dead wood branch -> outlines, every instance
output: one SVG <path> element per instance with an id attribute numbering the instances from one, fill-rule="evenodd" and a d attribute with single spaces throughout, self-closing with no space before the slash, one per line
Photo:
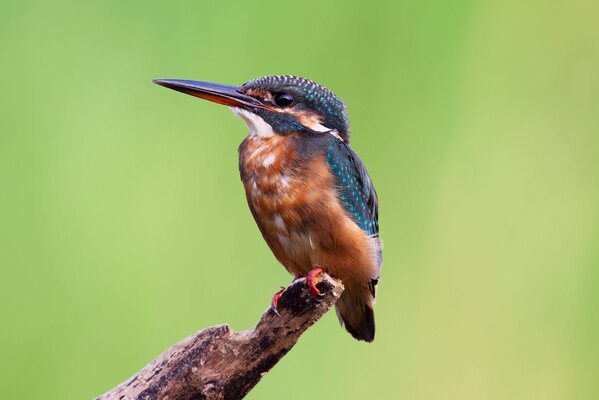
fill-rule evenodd
<path id="1" fill-rule="evenodd" d="M 203 399 L 242 399 L 273 366 L 295 345 L 301 334 L 325 314 L 335 303 L 344 289 L 342 283 L 322 273 L 317 286 L 324 296 L 320 299 L 316 299 L 309 294 L 304 279 L 300 279 L 291 284 L 282 294 L 279 300 L 279 316 L 269 309 L 262 315 L 254 329 L 236 333 L 227 325 L 210 327 L 196 333 L 171 347 L 127 381 L 97 398 L 98 400 Z"/>

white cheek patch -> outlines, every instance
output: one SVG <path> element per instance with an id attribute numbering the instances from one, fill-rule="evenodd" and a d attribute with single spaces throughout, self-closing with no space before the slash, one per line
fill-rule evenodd
<path id="1" fill-rule="evenodd" d="M 343 142 L 343 138 L 339 135 L 339 131 L 336 130 L 338 129 L 332 129 L 325 126 L 319 122 L 313 122 L 310 124 L 303 124 L 306 126 L 311 129 L 315 132 L 327 132 L 334 136 L 338 139 Z"/>
<path id="2" fill-rule="evenodd" d="M 317 124 L 312 124 L 311 126 L 307 126 L 312 130 L 318 132 L 326 132 L 331 131 L 331 129 L 325 126 L 320 123 L 315 123 Z"/>
<path id="3" fill-rule="evenodd" d="M 343 142 L 344 141 L 341 137 L 336 129 L 331 129 L 319 123 L 318 123 L 308 127 L 314 131 L 319 132 L 327 132 L 334 136 L 339 140 Z"/>
<path id="4" fill-rule="evenodd" d="M 271 137 L 275 135 L 275 133 L 270 125 L 261 117 L 244 109 L 236 107 L 230 107 L 234 114 L 239 117 L 245 121 L 248 128 L 251 136 L 256 136 L 264 138 Z"/>
<path id="5" fill-rule="evenodd" d="M 336 138 L 342 142 L 344 142 L 344 140 L 339 134 L 337 130 L 331 130 L 329 133 L 336 137 Z"/>

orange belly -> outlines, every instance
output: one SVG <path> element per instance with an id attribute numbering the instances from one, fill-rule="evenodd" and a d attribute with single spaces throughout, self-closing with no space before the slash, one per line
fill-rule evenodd
<path id="1" fill-rule="evenodd" d="M 378 278 L 377 251 L 376 243 L 347 215 L 337 198 L 333 183 L 333 179 L 325 162 L 324 154 L 300 161 L 292 143 L 293 137 L 277 135 L 271 138 L 248 137 L 240 147 L 240 167 L 249 206 L 262 234 L 275 256 L 290 273 L 304 275 L 316 265 L 321 266 L 327 273 L 344 281 L 345 285 L 367 286 L 371 280 Z"/>

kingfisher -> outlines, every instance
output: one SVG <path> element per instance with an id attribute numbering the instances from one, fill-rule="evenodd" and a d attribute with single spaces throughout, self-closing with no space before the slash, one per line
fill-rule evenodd
<path id="1" fill-rule="evenodd" d="M 249 208 L 262 235 L 275 257 L 296 278 L 305 277 L 310 293 L 315 296 L 321 295 L 316 285 L 316 279 L 323 271 L 343 282 L 345 289 L 335 307 L 340 322 L 355 339 L 372 343 L 375 335 L 374 305 L 382 261 L 382 249 L 379 234 L 377 194 L 364 164 L 350 146 L 350 128 L 346 104 L 331 91 L 312 80 L 289 75 L 260 77 L 238 86 L 182 79 L 155 79 L 154 83 L 180 92 L 227 106 L 247 124 L 249 133 L 239 147 L 239 169 Z M 284 288 L 273 295 L 272 306 L 276 313 L 278 297 Z"/>

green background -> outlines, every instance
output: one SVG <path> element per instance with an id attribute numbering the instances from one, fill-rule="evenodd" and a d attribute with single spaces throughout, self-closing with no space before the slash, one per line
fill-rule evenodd
<path id="1" fill-rule="evenodd" d="M 354 147 L 366 164 L 378 190 L 385 257 L 377 307 L 377 338 L 372 345 L 356 342 L 339 327 L 333 312 L 324 317 L 249 395 L 249 399 L 597 399 L 599 386 L 599 3 L 595 1 L 404 1 L 382 2 L 315 1 L 287 2 L 82 1 L 3 1 L 0 7 L 0 247 L 1 399 L 83 399 L 98 395 L 124 380 L 173 343 L 206 326 L 229 322 L 236 331 L 250 328 L 268 305 L 273 292 L 291 279 L 267 249 L 247 209 L 237 169 L 237 148 L 247 129 L 228 109 L 152 85 L 151 78 L 165 77 L 195 79 L 237 84 L 268 74 L 294 74 L 311 78 L 332 89 L 349 104 Z"/>

